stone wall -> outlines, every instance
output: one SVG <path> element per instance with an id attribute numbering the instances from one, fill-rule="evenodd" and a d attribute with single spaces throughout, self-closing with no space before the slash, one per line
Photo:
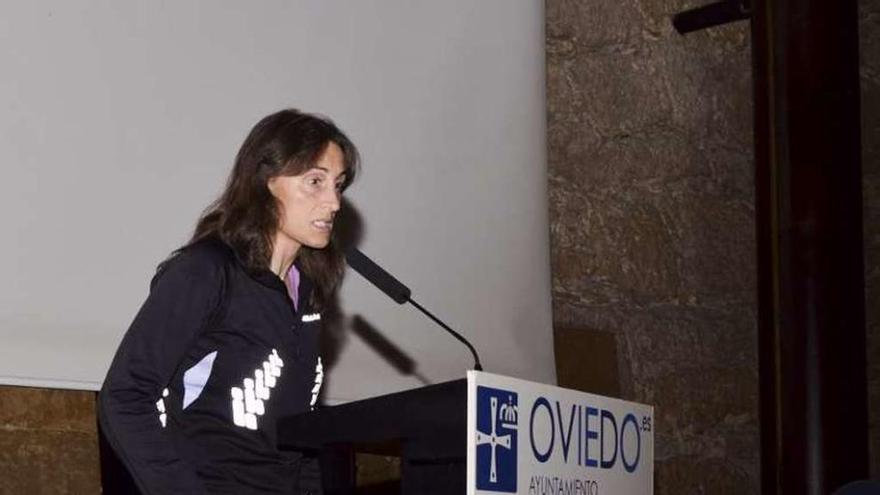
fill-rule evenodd
<path id="1" fill-rule="evenodd" d="M 100 494 L 100 477 L 94 393 L 12 387 L 0 387 L 0 495 Z"/>
<path id="2" fill-rule="evenodd" d="M 549 183 L 553 276 L 554 326 L 568 330 L 578 328 L 586 334 L 609 333 L 616 337 L 617 370 L 622 397 L 657 405 L 656 493 L 759 493 L 760 480 L 757 361 L 751 63 L 748 22 L 741 22 L 681 36 L 673 31 L 670 20 L 674 13 L 706 3 L 677 0 L 548 0 L 546 4 Z M 880 140 L 878 0 L 862 0 L 860 17 L 862 29 L 866 263 L 872 431 L 873 473 L 878 476 L 880 384 L 878 328 L 880 321 L 880 183 L 878 173 Z"/>
<path id="3" fill-rule="evenodd" d="M 553 273 L 554 325 L 616 334 L 621 397 L 656 405 L 656 493 L 757 493 L 759 484 L 754 211 L 749 25 L 743 22 L 682 37 L 672 30 L 670 15 L 689 6 L 685 2 L 653 0 L 602 0 L 590 2 L 555 0 L 547 1 L 547 44 L 550 208 Z"/>

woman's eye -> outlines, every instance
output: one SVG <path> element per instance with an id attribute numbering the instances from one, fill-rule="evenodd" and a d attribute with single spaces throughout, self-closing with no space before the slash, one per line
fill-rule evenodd
<path id="1" fill-rule="evenodd" d="M 336 190 L 340 192 L 344 189 L 345 183 L 343 182 L 337 182 L 335 185 Z"/>
<path id="2" fill-rule="evenodd" d="M 321 183 L 321 178 L 319 177 L 311 177 L 307 179 L 307 183 L 310 185 L 320 185 Z"/>

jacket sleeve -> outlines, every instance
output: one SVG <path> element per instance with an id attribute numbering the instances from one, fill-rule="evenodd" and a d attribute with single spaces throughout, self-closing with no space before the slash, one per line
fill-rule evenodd
<path id="1" fill-rule="evenodd" d="M 193 468 L 180 457 L 160 422 L 157 402 L 173 376 L 188 347 L 221 302 L 224 280 L 222 263 L 210 256 L 185 251 L 171 260 L 153 279 L 149 295 L 124 337 L 113 360 L 99 396 L 99 420 L 103 431 L 115 452 L 126 466 L 143 495 L 192 493 L 197 494 L 205 492 Z"/>

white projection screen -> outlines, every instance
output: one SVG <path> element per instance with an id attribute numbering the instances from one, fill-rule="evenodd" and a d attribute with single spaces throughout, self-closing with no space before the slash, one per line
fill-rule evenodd
<path id="1" fill-rule="evenodd" d="M 414 298 L 474 342 L 488 371 L 555 384 L 551 321 L 545 142 L 543 6 L 541 1 L 480 0 L 394 1 L 40 1 L 0 3 L 0 218 L 4 237 L 0 247 L 0 383 L 90 390 L 99 388 L 115 349 L 145 296 L 157 263 L 188 239 L 198 215 L 220 192 L 236 152 L 250 127 L 262 116 L 290 106 L 330 116 L 362 150 L 363 172 L 346 195 L 360 234 L 358 246 L 412 289 Z M 340 293 L 340 316 L 333 331 L 326 402 L 337 403 L 462 377 L 472 363 L 469 351 L 409 305 L 398 305 L 351 271 Z"/>

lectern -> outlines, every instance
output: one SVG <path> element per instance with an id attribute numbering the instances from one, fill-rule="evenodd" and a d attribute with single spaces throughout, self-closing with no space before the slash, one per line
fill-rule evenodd
<path id="1" fill-rule="evenodd" d="M 324 451 L 378 453 L 401 457 L 401 491 L 405 494 L 434 495 L 464 494 L 466 489 L 466 471 L 467 383 L 464 378 L 417 389 L 334 406 L 280 420 L 278 426 L 279 448 L 286 449 Z M 353 490 L 353 480 L 336 479 L 330 491 L 340 493 Z"/>
<path id="2" fill-rule="evenodd" d="M 557 493 L 592 495 L 650 495 L 653 491 L 653 407 L 645 405 L 482 372 L 469 371 L 467 378 L 327 408 L 280 420 L 278 424 L 279 447 L 283 449 L 382 453 L 400 456 L 402 468 L 401 492 L 408 495 L 479 495 Z M 324 487 L 329 495 L 353 490 L 353 476 L 341 476 L 348 481 L 340 486 Z"/>

